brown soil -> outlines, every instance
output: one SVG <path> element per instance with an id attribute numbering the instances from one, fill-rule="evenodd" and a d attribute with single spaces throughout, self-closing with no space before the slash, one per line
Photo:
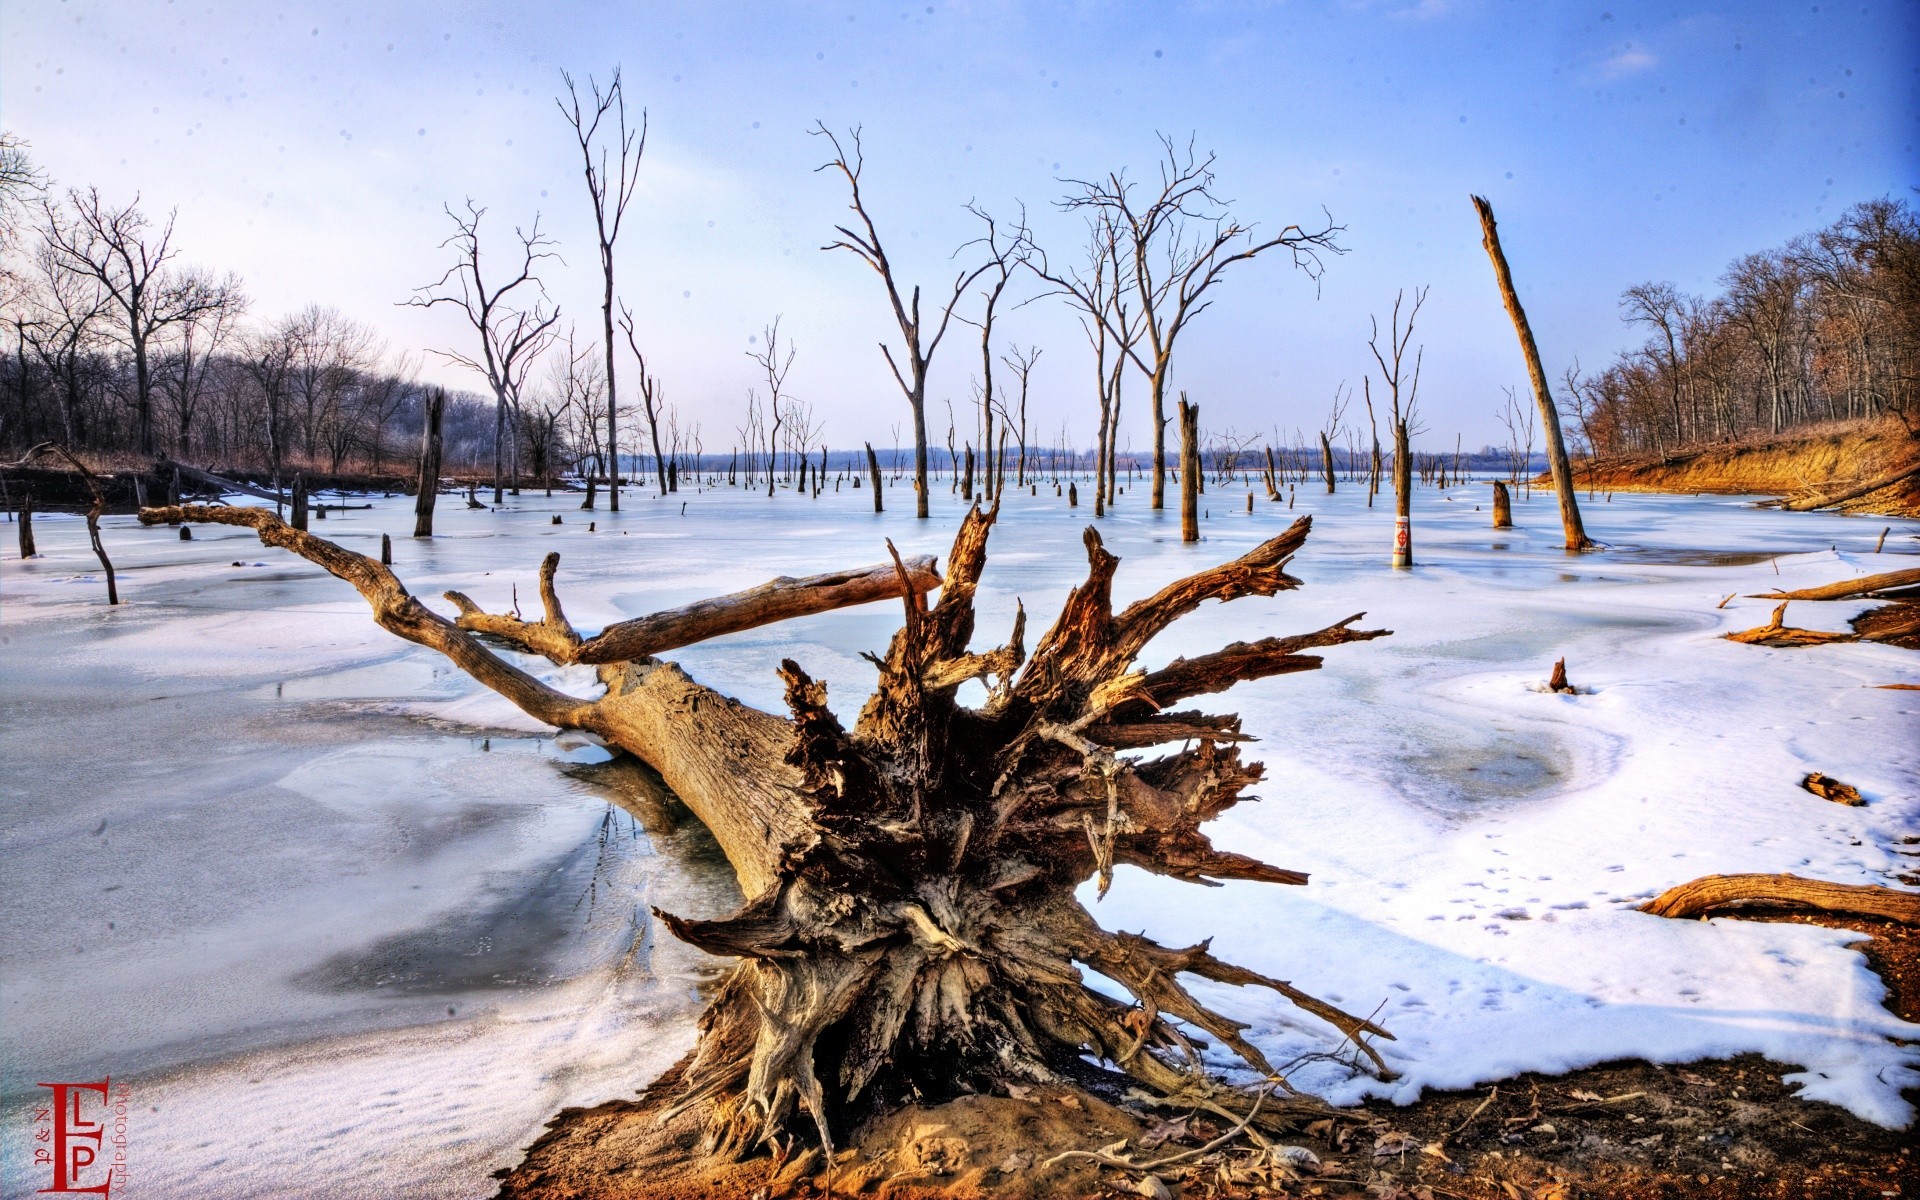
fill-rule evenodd
<path id="1" fill-rule="evenodd" d="M 1580 490 L 1775 495 L 1822 491 L 1885 473 L 1914 460 L 1920 448 L 1898 422 L 1884 420 L 1843 423 L 1800 430 L 1783 436 L 1676 451 L 1668 456 L 1575 461 L 1575 478 Z M 1920 516 L 1920 480 L 1911 479 L 1837 507 L 1842 511 L 1909 517 Z M 1550 487 L 1549 479 L 1536 482 Z"/>
<path id="2" fill-rule="evenodd" d="M 1248 1137 L 1152 1173 L 1171 1197 L 1380 1197 L 1389 1200 L 1679 1200 L 1684 1197 L 1846 1200 L 1920 1196 L 1920 1171 L 1910 1131 L 1885 1131 L 1830 1105 L 1800 1099 L 1781 1078 L 1797 1068 L 1750 1056 L 1676 1066 L 1620 1061 L 1552 1077 L 1530 1074 L 1469 1091 L 1429 1093 L 1412 1106 L 1372 1103 L 1268 1142 L 1311 1152 L 1302 1164 L 1259 1151 Z M 670 1128 L 672 1146 L 663 1156 L 646 1099 L 561 1112 L 521 1166 L 505 1174 L 500 1200 L 694 1200 L 707 1197 L 820 1197 L 829 1194 L 915 1200 L 1038 1200 L 1042 1198 L 1158 1195 L 1138 1174 L 1078 1160 L 1043 1168 L 1053 1153 L 1131 1143 L 1115 1151 L 1147 1163 L 1197 1148 L 1232 1128 L 1223 1118 L 1201 1111 L 1161 1144 L 1147 1146 L 1181 1111 L 1150 1111 L 1088 1081 L 1117 1104 L 1079 1090 L 1037 1088 L 1019 1098 L 971 1096 L 936 1106 L 904 1109 L 868 1122 L 839 1154 L 830 1181 L 814 1152 L 716 1166 L 700 1162 L 697 1128 Z M 1860 947 L 1888 985 L 1888 1007 L 1908 1020 L 1920 1020 L 1920 930 L 1872 919 L 1775 913 L 1751 919 L 1818 923 L 1870 933 Z"/>

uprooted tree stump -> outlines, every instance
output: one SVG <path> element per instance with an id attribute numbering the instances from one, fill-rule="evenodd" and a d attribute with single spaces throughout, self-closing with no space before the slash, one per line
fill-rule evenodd
<path id="1" fill-rule="evenodd" d="M 242 524 L 356 586 L 386 630 L 438 651 L 541 722 L 590 732 L 645 761 L 713 832 L 748 898 L 735 914 L 713 921 L 655 912 L 678 938 L 738 962 L 701 1018 L 699 1044 L 620 1117 L 620 1162 L 680 1172 L 817 1139 L 821 1162 L 833 1162 L 835 1140 L 861 1121 L 914 1102 L 1080 1086 L 1091 1054 L 1158 1097 L 1184 1096 L 1272 1129 L 1327 1107 L 1289 1089 L 1237 1021 L 1201 1004 L 1180 977 L 1268 988 L 1337 1029 L 1385 1075 L 1387 1066 L 1366 1039 L 1390 1033 L 1278 980 L 1217 959 L 1204 944 L 1178 949 L 1099 927 L 1075 893 L 1090 878 L 1104 895 L 1118 863 L 1204 885 L 1233 879 L 1304 885 L 1307 876 L 1213 846 L 1200 827 L 1241 800 L 1263 769 L 1241 759 L 1239 718 L 1169 707 L 1235 683 L 1321 667 L 1311 650 L 1385 635 L 1351 627 L 1362 613 L 1312 633 L 1243 642 L 1146 672 L 1133 663 L 1157 634 L 1207 601 L 1271 595 L 1300 586 L 1285 570 L 1311 529 L 1306 518 L 1238 559 L 1183 578 L 1115 614 L 1110 590 L 1119 560 L 1087 529 L 1088 575 L 1028 656 L 1021 611 L 1004 646 L 975 654 L 973 601 L 995 513 L 973 508 L 959 526 L 942 580 L 929 559 L 766 586 L 581 636 L 566 617 L 555 588 L 558 554 L 540 566 L 541 620 L 487 613 L 456 592 L 457 621 L 430 612 L 379 562 L 288 526 L 263 509 L 192 506 L 143 510 L 140 520 Z M 879 681 L 850 730 L 828 707 L 826 688 L 790 659 L 780 665 L 790 719 L 739 704 L 650 655 L 719 634 L 886 596 L 904 598 L 905 623 L 877 664 Z M 605 695 L 582 700 L 544 684 L 483 644 L 480 636 L 558 664 L 595 664 Z M 1200 1055 L 1211 1038 L 1267 1079 L 1258 1097 L 1216 1085 Z M 1084 967 L 1127 989 L 1132 1005 L 1086 985 Z M 979 708 L 959 703 L 957 689 L 977 679 L 988 687 Z M 1122 754 L 1179 745 L 1158 758 Z"/>
<path id="2" fill-rule="evenodd" d="M 1808 909 L 1843 915 L 1873 917 L 1910 925 L 1920 925 L 1920 893 L 1905 892 L 1875 885 L 1849 885 L 1806 879 L 1789 874 L 1736 874 L 1705 876 L 1670 889 L 1641 906 L 1641 911 L 1672 918 L 1689 919 L 1742 908 Z"/>

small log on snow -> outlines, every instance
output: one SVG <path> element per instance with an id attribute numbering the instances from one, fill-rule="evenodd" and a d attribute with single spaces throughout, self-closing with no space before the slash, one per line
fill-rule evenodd
<path id="1" fill-rule="evenodd" d="M 1727 640 L 1748 644 L 1779 648 L 1792 648 L 1862 640 L 1857 634 L 1808 630 L 1784 625 L 1784 615 L 1790 602 L 1783 600 L 1775 609 L 1767 625 L 1724 635 Z"/>
<path id="2" fill-rule="evenodd" d="M 1577 689 L 1569 683 L 1566 670 L 1564 657 L 1557 659 L 1551 671 L 1548 683 L 1548 690 L 1553 693 L 1570 695 L 1577 694 Z"/>
<path id="3" fill-rule="evenodd" d="M 1920 567 L 1870 575 L 1811 588 L 1749 595 L 1749 598 L 1788 600 L 1828 601 L 1861 598 L 1892 599 L 1920 595 Z"/>
<path id="4" fill-rule="evenodd" d="M 1656 916 L 1684 919 L 1694 918 L 1729 909 L 1752 908 L 1810 909 L 1844 915 L 1873 917 L 1910 925 L 1920 925 L 1920 895 L 1875 885 L 1851 885 L 1804 879 L 1790 874 L 1737 874 L 1707 876 L 1673 887 L 1639 908 Z"/>
<path id="5" fill-rule="evenodd" d="M 1860 806 L 1866 803 L 1857 789 L 1820 772 L 1810 772 L 1801 782 L 1801 787 L 1812 794 L 1834 802 L 1850 806 Z"/>

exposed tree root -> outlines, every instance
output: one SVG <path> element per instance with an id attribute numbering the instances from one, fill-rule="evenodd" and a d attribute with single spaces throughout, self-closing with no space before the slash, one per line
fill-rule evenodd
<path id="1" fill-rule="evenodd" d="M 1158 1097 L 1207 1093 L 1205 1104 L 1269 1129 L 1328 1109 L 1290 1090 L 1235 1020 L 1200 1003 L 1181 977 L 1269 989 L 1341 1031 L 1385 1075 L 1386 1064 L 1369 1040 L 1391 1034 L 1281 981 L 1214 958 L 1205 943 L 1180 950 L 1100 928 L 1074 893 L 1090 877 L 1105 891 L 1117 863 L 1208 885 L 1231 879 L 1302 885 L 1307 877 L 1212 845 L 1200 827 L 1239 801 L 1263 771 L 1240 757 L 1238 719 L 1168 708 L 1248 680 L 1320 667 L 1313 650 L 1385 635 L 1352 627 L 1360 614 L 1311 633 L 1238 644 L 1146 672 L 1133 664 L 1154 636 L 1207 601 L 1276 594 L 1300 586 L 1284 569 L 1311 529 L 1307 518 L 1236 560 L 1190 575 L 1115 614 L 1110 590 L 1118 560 L 1087 530 L 1088 575 L 1028 656 L 1022 612 L 1001 648 L 975 654 L 973 599 L 995 513 L 974 508 L 960 524 L 942 580 L 927 560 L 787 581 L 580 635 L 566 617 L 555 588 L 556 554 L 540 567 L 541 619 L 494 615 L 454 592 L 455 622 L 429 611 L 380 563 L 288 526 L 263 509 L 188 506 L 142 510 L 141 521 L 241 524 L 355 585 L 388 631 L 436 650 L 543 723 L 592 732 L 646 762 L 714 833 L 749 899 L 736 913 L 712 921 L 655 913 L 680 939 L 739 962 L 702 1017 L 697 1048 L 651 1087 L 643 1103 L 653 1135 L 629 1159 L 682 1162 L 691 1129 L 707 1162 L 791 1149 L 796 1132 L 818 1140 L 823 1163 L 835 1158 L 836 1131 L 906 1103 L 1040 1087 L 1077 1089 L 1083 1054 L 1105 1061 Z M 905 623 L 877 664 L 879 683 L 849 730 L 829 707 L 826 688 L 790 659 L 780 665 L 790 719 L 749 708 L 644 655 L 737 629 L 889 596 L 903 599 Z M 605 694 L 586 700 L 552 689 L 490 649 L 476 635 L 556 663 L 595 663 Z M 1281 1089 L 1253 1115 L 1247 1096 L 1211 1085 L 1201 1054 L 1211 1040 Z M 1086 985 L 1084 967 L 1127 989 L 1132 1004 Z M 957 703 L 957 688 L 979 678 L 988 694 L 978 709 Z M 1121 753 L 1173 746 L 1157 757 Z"/>

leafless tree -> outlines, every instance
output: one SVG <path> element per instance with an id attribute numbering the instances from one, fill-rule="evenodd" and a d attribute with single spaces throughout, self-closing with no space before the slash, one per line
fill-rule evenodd
<path id="1" fill-rule="evenodd" d="M 447 205 L 445 210 L 457 231 L 440 245 L 454 250 L 455 263 L 434 283 L 419 289 L 406 304 L 427 309 L 444 304 L 458 308 L 479 337 L 479 355 L 436 349 L 432 353 L 481 374 L 494 394 L 496 405 L 493 454 L 494 503 L 503 501 L 502 465 L 509 407 L 513 405 L 530 367 L 557 334 L 558 309 L 546 310 L 544 289 L 534 271 L 539 260 L 558 256 L 542 248 L 554 244 L 540 234 L 537 214 L 530 231 L 514 230 L 519 245 L 518 266 L 504 283 L 489 287 L 483 267 L 480 223 L 485 211 L 468 199 L 463 216 Z M 524 287 L 537 294 L 526 304 L 515 293 Z"/>
<path id="2" fill-rule="evenodd" d="M 796 353 L 789 341 L 783 352 L 779 339 L 780 316 L 765 328 L 761 348 L 748 354 L 760 368 L 768 390 L 768 410 L 770 424 L 766 432 L 768 452 L 768 497 L 773 496 L 775 488 L 775 471 L 774 462 L 779 432 L 786 416 L 790 397 L 785 394 L 785 382 Z"/>
<path id="3" fill-rule="evenodd" d="M 1017 419 L 1019 444 L 1016 471 L 1016 487 L 1026 487 L 1025 473 L 1028 457 L 1028 435 L 1027 412 L 1031 371 L 1042 353 L 1041 347 L 1031 346 L 1024 350 L 1015 344 L 1002 360 L 1018 381 Z"/>
<path id="4" fill-rule="evenodd" d="M 34 349 L 36 358 L 58 384 L 64 445 L 85 445 L 82 396 L 87 359 L 104 334 L 102 328 L 110 303 L 106 290 L 97 278 L 68 270 L 60 253 L 44 243 L 34 257 L 37 273 L 29 304 L 30 319 L 16 318 L 16 334 Z"/>
<path id="5" fill-rule="evenodd" d="M 1509 481 L 1516 486 L 1526 486 L 1530 496 L 1531 464 L 1537 428 L 1533 406 L 1520 401 L 1514 388 L 1505 387 L 1505 405 L 1498 415 L 1508 433 L 1507 452 L 1509 467 Z"/>
<path id="6" fill-rule="evenodd" d="M 176 345 L 163 363 L 160 373 L 160 390 L 173 418 L 177 453 L 184 458 L 190 455 L 193 424 L 207 389 L 206 385 L 216 357 L 232 339 L 245 302 L 237 297 L 234 303 L 215 307 L 189 318 L 181 323 Z"/>
<path id="7" fill-rule="evenodd" d="M 860 190 L 863 154 L 859 127 L 850 130 L 851 154 L 824 124 L 816 124 L 813 134 L 827 138 L 833 148 L 833 158 L 816 170 L 838 170 L 847 181 L 851 194 L 850 208 L 856 215 L 859 232 L 845 224 L 834 227 L 840 236 L 822 249 L 842 249 L 856 254 L 880 276 L 900 331 L 905 369 L 884 340 L 880 348 L 909 405 L 913 421 L 915 453 L 916 516 L 922 519 L 929 517 L 927 438 L 925 416 L 926 379 L 931 363 L 960 299 L 970 284 L 992 264 L 959 270 L 945 303 L 938 310 L 938 322 L 929 330 L 923 322 L 920 288 L 915 284 L 904 299 L 891 262 Z"/>
<path id="8" fill-rule="evenodd" d="M 620 69 L 616 67 L 604 92 L 591 76 L 588 81 L 590 100 L 584 103 L 571 75 L 562 73 L 568 96 L 555 102 L 573 129 L 583 157 L 585 181 L 594 213 L 603 284 L 604 377 L 608 447 L 612 447 L 608 474 L 611 510 L 619 511 L 617 374 L 615 367 L 615 273 L 613 252 L 625 211 L 637 183 L 639 165 L 644 154 L 648 116 L 643 108 L 638 131 L 628 127 Z M 603 136 L 600 125 L 611 115 L 612 127 Z M 611 154 L 617 149 L 617 165 Z"/>
<path id="9" fill-rule="evenodd" d="M 664 390 L 658 378 L 651 372 L 645 355 L 638 346 L 632 314 L 622 303 L 620 325 L 637 363 L 642 413 L 646 420 L 652 448 L 659 495 L 664 497 L 669 489 L 668 472 L 660 435 L 660 422 L 663 414 Z"/>
<path id="10" fill-rule="evenodd" d="M 46 240 L 62 269 L 97 280 L 115 316 L 115 336 L 134 357 L 134 400 L 140 453 L 154 455 L 151 357 L 158 342 L 170 329 L 215 309 L 239 303 L 239 284 L 233 275 L 217 278 L 201 271 L 179 269 L 172 264 L 179 251 L 172 244 L 174 214 L 170 213 L 164 226 L 156 230 L 138 208 L 139 198 L 118 209 L 104 202 L 95 188 L 69 190 L 64 206 L 42 199 Z"/>
<path id="11" fill-rule="evenodd" d="M 1389 336 L 1383 350 L 1380 339 L 1377 318 L 1373 318 L 1369 348 L 1381 371 L 1388 392 L 1390 424 L 1394 440 L 1393 479 L 1396 510 L 1396 525 L 1392 564 L 1396 569 L 1413 566 L 1410 529 L 1411 467 L 1410 439 L 1417 430 L 1417 392 L 1424 348 L 1418 348 L 1409 374 L 1404 358 L 1413 336 L 1416 317 L 1426 298 L 1427 288 L 1416 288 L 1402 325 L 1402 307 L 1406 298 L 1404 290 L 1397 292 L 1390 318 Z"/>
<path id="12" fill-rule="evenodd" d="M 1096 207 L 1085 213 L 1088 237 L 1084 265 L 1055 273 L 1042 250 L 1036 248 L 1029 265 L 1041 278 L 1054 285 L 1077 308 L 1077 316 L 1093 350 L 1099 415 L 1095 452 L 1095 516 L 1102 517 L 1114 497 L 1116 476 L 1113 447 L 1117 438 L 1124 370 L 1142 331 L 1137 311 L 1129 304 L 1121 228 L 1115 211 Z"/>
<path id="13" fill-rule="evenodd" d="M 1196 155 L 1192 138 L 1183 149 L 1162 134 L 1159 188 L 1139 195 L 1123 170 L 1092 181 L 1070 180 L 1074 192 L 1059 203 L 1065 210 L 1108 214 L 1121 243 L 1126 282 L 1138 301 L 1143 338 L 1122 351 L 1148 379 L 1154 430 L 1153 508 L 1163 508 L 1166 467 L 1165 402 L 1173 352 L 1181 332 L 1213 302 L 1206 295 L 1221 280 L 1228 267 L 1274 249 L 1288 250 L 1296 266 L 1317 281 L 1323 268 L 1322 255 L 1342 253 L 1335 237 L 1343 230 L 1329 219 L 1314 231 L 1290 224 L 1273 237 L 1261 241 L 1252 227 L 1231 219 L 1232 203 L 1215 195 L 1214 154 Z M 1124 342 L 1117 328 L 1109 331 Z"/>

